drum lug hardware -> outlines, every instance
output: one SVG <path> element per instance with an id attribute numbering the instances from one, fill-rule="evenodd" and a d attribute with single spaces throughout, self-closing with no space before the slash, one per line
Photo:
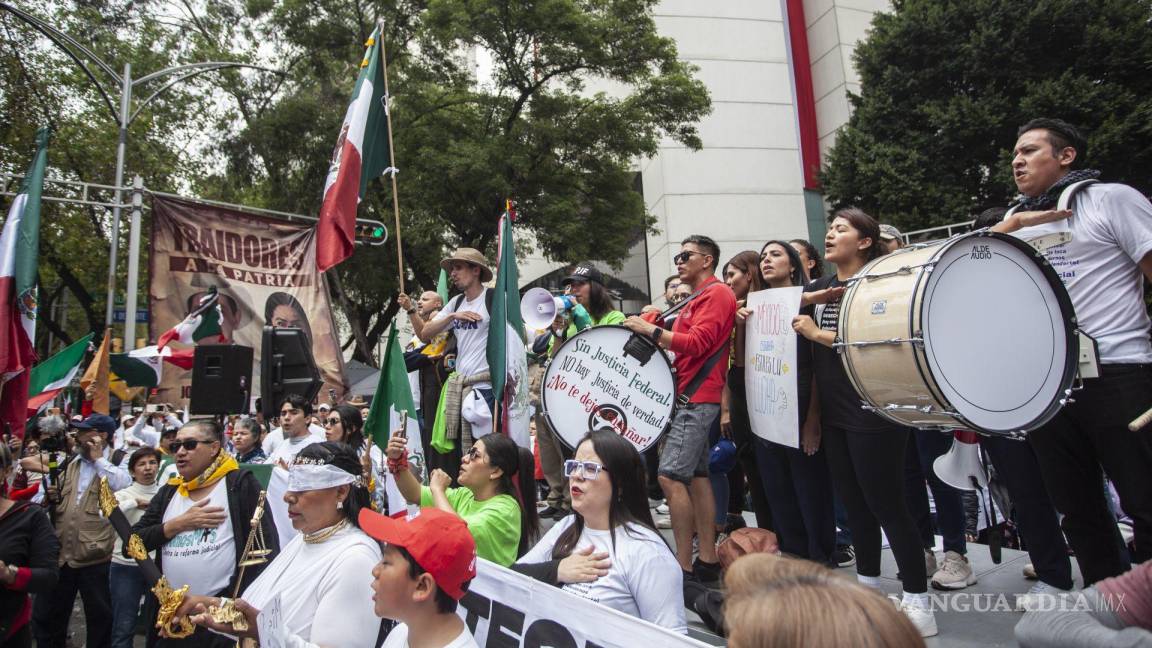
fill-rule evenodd
<path id="1" fill-rule="evenodd" d="M 868 405 L 863 408 L 870 411 L 901 412 L 918 412 L 923 414 L 948 416 L 956 418 L 960 418 L 959 413 L 952 411 L 935 409 L 930 405 L 919 406 L 911 405 L 901 405 L 890 403 L 881 408 Z"/>
<path id="2" fill-rule="evenodd" d="M 847 343 L 838 341 L 833 344 L 834 348 L 841 350 L 845 347 L 864 347 L 882 345 L 892 345 L 908 343 L 915 345 L 921 346 L 925 343 L 922 336 L 908 338 L 892 338 L 885 340 L 864 341 Z"/>

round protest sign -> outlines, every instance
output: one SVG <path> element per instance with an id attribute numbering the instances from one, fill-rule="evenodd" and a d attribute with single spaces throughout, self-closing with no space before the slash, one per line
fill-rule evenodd
<path id="1" fill-rule="evenodd" d="M 669 360 L 662 350 L 657 350 L 643 363 L 623 350 L 634 333 L 621 326 L 601 326 L 584 330 L 562 344 L 545 371 L 541 395 L 545 415 L 552 428 L 566 445 L 572 448 L 591 430 L 607 427 L 613 429 L 636 446 L 641 452 L 654 445 L 670 421 L 675 399 L 675 382 Z"/>

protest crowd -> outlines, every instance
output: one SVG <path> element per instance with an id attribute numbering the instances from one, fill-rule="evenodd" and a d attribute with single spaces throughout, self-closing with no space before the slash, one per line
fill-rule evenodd
<path id="1" fill-rule="evenodd" d="M 929 590 L 960 591 L 978 582 L 967 556 L 977 542 L 1024 546 L 1031 560 L 1021 576 L 1015 639 L 1023 646 L 1151 646 L 1152 636 L 1152 427 L 1128 429 L 1152 404 L 1152 344 L 1142 282 L 1152 279 L 1152 204 L 1135 190 L 1080 166 L 1086 144 L 1074 125 L 1040 118 L 1021 127 L 1011 164 L 1021 197 L 1014 206 L 981 213 L 973 226 L 987 242 L 1022 238 L 1056 224 L 1074 232 L 1059 261 L 1077 269 L 1061 277 L 1080 329 L 1095 338 L 1099 369 L 1022 439 L 983 433 L 976 440 L 994 475 L 999 502 L 940 478 L 940 459 L 956 451 L 952 425 L 904 426 L 879 408 L 862 407 L 861 385 L 871 385 L 844 362 L 852 291 L 869 285 L 858 277 L 871 264 L 910 252 L 900 231 L 853 207 L 832 212 L 824 241 L 768 240 L 757 250 L 722 250 L 706 233 L 684 237 L 661 303 L 634 314 L 617 311 L 600 268 L 581 262 L 567 276 L 550 324 L 516 332 L 524 345 L 532 435 L 519 439 L 505 430 L 506 406 L 488 350 L 502 334 L 493 324 L 493 269 L 481 251 L 460 247 L 441 262 L 453 290 L 448 299 L 432 290 L 396 298 L 413 335 L 402 354 L 412 412 L 377 395 L 293 393 L 214 417 L 194 414 L 186 402 L 112 403 L 92 382 L 80 403 L 46 402 L 0 448 L 0 646 L 64 647 L 77 633 L 91 647 L 256 645 L 368 647 L 479 646 L 476 585 L 485 578 L 557 590 L 566 604 L 601 606 L 635 619 L 632 638 L 588 635 L 596 645 L 665 644 L 695 628 L 738 646 L 919 646 L 939 632 Z M 619 412 L 594 404 L 588 422 L 561 417 L 553 367 L 582 340 L 613 331 L 646 345 L 655 366 L 667 359 L 675 391 L 652 439 L 619 424 Z M 794 441 L 769 440 L 753 428 L 763 385 L 745 380 L 758 350 L 747 347 L 765 312 L 754 305 L 779 290 L 798 304 L 775 333 L 794 349 Z M 889 547 L 899 569 L 900 595 L 881 593 L 881 555 Z M 623 377 L 603 388 L 637 400 L 659 388 Z M 1053 611 L 1034 609 L 1044 598 L 1087 602 Z M 981 525 L 991 506 L 1006 520 Z M 622 368 L 630 351 L 603 363 Z M 566 609 L 552 609 L 548 618 L 564 622 Z M 496 628 L 496 600 L 484 622 Z M 72 613 L 79 595 L 84 620 Z"/>

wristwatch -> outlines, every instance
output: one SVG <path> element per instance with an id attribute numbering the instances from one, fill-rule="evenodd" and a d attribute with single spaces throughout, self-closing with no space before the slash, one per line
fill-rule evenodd
<path id="1" fill-rule="evenodd" d="M 662 338 L 663 333 L 664 329 L 659 326 L 655 327 L 650 335 L 651 339 L 656 343 L 659 344 Z"/>

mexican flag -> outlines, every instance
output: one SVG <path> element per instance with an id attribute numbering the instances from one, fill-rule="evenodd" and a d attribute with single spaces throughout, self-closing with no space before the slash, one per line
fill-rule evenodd
<path id="1" fill-rule="evenodd" d="M 381 369 L 379 381 L 365 425 L 364 433 L 383 452 L 386 448 L 393 431 L 400 428 L 400 411 L 406 411 L 409 415 L 406 427 L 407 445 L 410 461 L 416 459 L 425 466 L 419 426 L 416 416 L 416 410 L 404 362 L 403 352 L 397 338 L 397 329 L 394 325 L 389 334 Z M 385 486 L 388 497 L 389 511 L 404 511 L 406 503 L 395 484 L 393 477 L 389 472 Z"/>
<path id="2" fill-rule="evenodd" d="M 31 378 L 29 373 L 36 359 L 34 347 L 37 306 L 37 275 L 41 196 L 44 179 L 50 130 L 42 127 L 36 134 L 36 150 L 32 162 L 10 207 L 0 240 L 0 424 L 7 424 L 12 431 L 24 430 Z"/>
<path id="3" fill-rule="evenodd" d="M 112 374 L 121 380 L 129 387 L 156 388 L 162 379 L 163 363 L 167 362 L 185 369 L 190 369 L 193 363 L 194 349 L 174 351 L 169 348 L 161 348 L 157 345 L 152 345 L 124 353 L 109 355 L 109 367 Z"/>
<path id="4" fill-rule="evenodd" d="M 519 307 L 520 300 L 512 225 L 512 206 L 509 202 L 507 211 L 500 219 L 499 258 L 491 310 L 487 354 L 493 389 L 496 396 L 496 410 L 492 420 L 500 422 L 493 428 L 510 436 L 524 447 L 530 447 L 526 350 L 523 337 L 524 325 Z"/>
<path id="5" fill-rule="evenodd" d="M 215 335 L 221 343 L 227 340 L 222 333 L 221 323 L 222 317 L 216 287 L 210 287 L 207 294 L 202 298 L 196 308 L 181 322 L 175 327 L 162 334 L 158 340 L 156 347 L 163 349 L 172 341 L 177 341 L 187 345 L 192 345 L 197 341 Z"/>
<path id="6" fill-rule="evenodd" d="M 323 272 L 351 256 L 353 249 L 357 205 L 365 195 L 368 183 L 391 169 L 383 62 L 383 50 L 378 27 L 365 44 L 367 48 L 360 66 L 360 72 L 333 153 L 324 189 L 324 195 L 317 226 L 316 266 Z"/>
<path id="7" fill-rule="evenodd" d="M 25 416 L 33 415 L 50 402 L 65 388 L 69 386 L 78 373 L 85 354 L 93 337 L 90 333 L 31 369 Z M 22 422 L 19 429 L 23 429 Z"/>

